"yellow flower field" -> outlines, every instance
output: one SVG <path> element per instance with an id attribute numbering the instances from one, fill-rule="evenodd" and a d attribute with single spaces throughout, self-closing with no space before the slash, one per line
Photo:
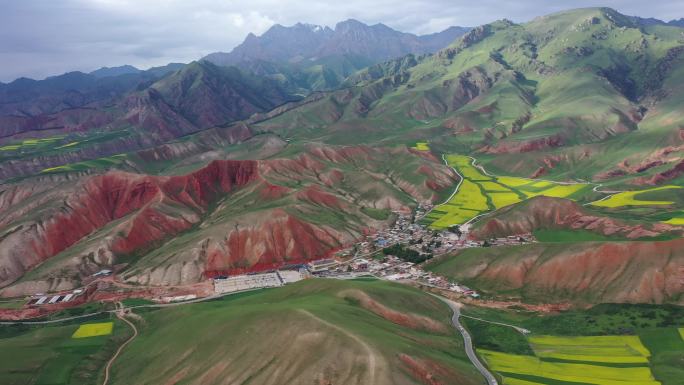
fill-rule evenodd
<path id="1" fill-rule="evenodd" d="M 544 357 L 578 361 L 587 361 L 609 363 L 647 363 L 650 352 L 641 342 L 638 336 L 605 336 L 571 337 L 545 336 L 530 337 L 530 342 L 537 356 Z"/>
<path id="2" fill-rule="evenodd" d="M 447 163 L 452 167 L 464 178 L 458 190 L 448 202 L 435 207 L 435 211 L 427 219 L 432 221 L 429 226 L 436 229 L 443 229 L 453 225 L 463 224 L 471 220 L 480 214 L 495 210 L 520 202 L 524 196 L 528 198 L 541 195 L 566 198 L 584 189 L 589 188 L 589 184 L 564 184 L 523 178 L 504 176 L 491 177 L 480 168 L 473 165 L 473 159 L 467 156 L 451 154 L 444 157 Z"/>
<path id="3" fill-rule="evenodd" d="M 613 208 L 627 206 L 641 206 L 664 205 L 669 205 L 675 203 L 670 201 L 653 201 L 639 200 L 637 196 L 644 193 L 672 189 L 680 189 L 683 187 L 677 186 L 663 186 L 661 187 L 636 191 L 626 191 L 615 194 L 605 199 L 591 203 L 593 205 L 599 207 Z"/>
<path id="4" fill-rule="evenodd" d="M 72 336 L 72 338 L 85 338 L 97 336 L 108 335 L 112 333 L 113 327 L 113 322 L 103 322 L 105 323 L 100 323 L 84 324 L 79 326 Z"/>
<path id="5" fill-rule="evenodd" d="M 479 185 L 483 187 L 487 192 L 511 192 L 510 188 L 508 188 L 498 183 L 490 181 L 483 181 L 485 182 L 480 182 Z"/>
<path id="6" fill-rule="evenodd" d="M 515 177 L 503 176 L 498 176 L 497 181 L 505 185 L 512 187 L 517 187 L 526 185 L 530 184 L 535 181 L 528 179 Z"/>
<path id="7" fill-rule="evenodd" d="M 485 350 L 477 350 L 492 370 L 500 372 L 548 378 L 554 380 L 602 385 L 656 385 L 661 384 L 654 379 L 649 367 L 615 367 L 585 364 L 551 362 L 541 361 L 538 357 L 509 354 Z"/>
<path id="8" fill-rule="evenodd" d="M 507 385 L 546 385 L 541 383 L 523 380 L 512 378 L 505 377 L 504 382 Z"/>
<path id="9" fill-rule="evenodd" d="M 498 209 L 521 201 L 520 197 L 516 194 L 512 192 L 508 193 L 490 193 L 490 197 L 495 208 Z"/>
<path id="10" fill-rule="evenodd" d="M 544 190 L 540 192 L 530 193 L 524 192 L 530 197 L 539 196 L 544 195 L 542 196 L 561 198 L 565 198 L 589 186 L 585 184 L 556 184 L 552 187 Z"/>
<path id="11" fill-rule="evenodd" d="M 427 142 L 417 142 L 415 146 L 413 148 L 419 151 L 429 151 L 429 146 Z"/>
<path id="12" fill-rule="evenodd" d="M 457 193 L 446 203 L 435 207 L 439 211 L 447 212 L 442 217 L 432 223 L 431 226 L 439 229 L 448 227 L 455 224 L 461 224 L 466 222 L 476 216 L 480 213 L 488 209 L 487 198 L 476 184 L 467 179 L 464 179 Z"/>
<path id="13" fill-rule="evenodd" d="M 674 225 L 684 225 L 684 217 L 675 217 L 668 220 L 662 222 L 664 223 Z"/>

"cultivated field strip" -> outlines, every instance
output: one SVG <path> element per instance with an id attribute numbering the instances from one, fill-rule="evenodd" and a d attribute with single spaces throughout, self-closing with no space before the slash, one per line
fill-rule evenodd
<path id="1" fill-rule="evenodd" d="M 535 354 L 534 356 L 504 353 L 481 349 L 477 351 L 491 368 L 504 376 L 504 385 L 529 385 L 563 381 L 569 383 L 605 385 L 657 385 L 661 383 L 655 380 L 649 365 L 650 352 L 642 343 L 638 336 L 587 336 L 571 337 L 549 336 L 533 336 L 528 339 Z"/>
<path id="2" fill-rule="evenodd" d="M 455 225 L 468 223 L 482 214 L 508 206 L 536 196 L 543 196 L 563 198 L 571 198 L 588 189 L 590 185 L 581 183 L 563 183 L 506 176 L 494 176 L 487 173 L 480 167 L 475 165 L 475 160 L 467 156 L 451 154 L 444 156 L 445 162 L 455 170 L 462 178 L 455 193 L 450 197 L 448 201 L 435 207 L 425 218 L 425 222 L 435 229 L 443 229 Z"/>

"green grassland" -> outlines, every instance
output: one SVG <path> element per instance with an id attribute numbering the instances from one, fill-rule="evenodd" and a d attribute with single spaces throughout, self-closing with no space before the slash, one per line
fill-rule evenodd
<path id="1" fill-rule="evenodd" d="M 111 384 L 143 384 L 178 383 L 198 384 L 237 383 L 318 383 L 328 381 L 335 383 L 417 384 L 422 381 L 406 363 L 406 358 L 422 364 L 441 383 L 478 384 L 480 377 L 465 355 L 461 338 L 450 324 L 451 310 L 440 301 L 413 288 L 378 280 L 362 280 L 346 281 L 311 279 L 281 288 L 242 293 L 205 302 L 160 309 L 134 309 L 139 318 L 135 320 L 140 334 L 123 351 L 112 368 Z M 59 326 L 0 326 L 0 383 L 10 385 L 29 384 L 95 384 L 101 382 L 103 364 L 130 332 L 128 326 L 119 320 L 100 317 Z M 113 334 L 73 339 L 78 329 L 97 333 L 109 321 L 113 322 Z M 403 316 L 394 318 L 378 312 L 377 308 Z M 370 308 L 359 300 L 365 297 L 377 304 Z"/>
<path id="2" fill-rule="evenodd" d="M 82 325 L 76 322 L 59 325 L 41 326 L 26 326 L 22 325 L 0 326 L 0 382 L 4 385 L 22 385 L 26 384 L 45 385 L 57 385 L 96 384 L 106 362 L 120 344 L 131 335 L 130 329 L 120 321 L 112 320 L 109 324 L 113 326 L 113 333 L 109 335 L 92 336 L 85 338 L 72 338 L 72 336 Z"/>
<path id="3" fill-rule="evenodd" d="M 444 157 L 447 164 L 455 169 L 462 177 L 462 182 L 458 185 L 457 190 L 447 202 L 436 206 L 424 219 L 424 223 L 435 229 L 442 229 L 469 222 L 479 215 L 511 205 L 536 196 L 544 196 L 574 199 L 590 189 L 590 185 L 582 183 L 570 184 L 565 184 L 549 181 L 529 179 L 507 176 L 491 176 L 475 165 L 475 159 L 466 156 L 450 154 Z"/>
<path id="4" fill-rule="evenodd" d="M 313 279 L 277 289 L 228 297 L 209 302 L 164 309 L 144 315 L 145 321 L 140 330 L 140 336 L 128 346 L 113 367 L 113 384 L 149 384 L 166 383 L 173 377 L 188 383 L 215 383 L 217 378 L 243 383 L 249 379 L 255 383 L 309 383 L 322 374 L 332 381 L 344 383 L 348 377 L 362 382 L 368 379 L 368 355 L 373 353 L 378 384 L 411 384 L 419 381 L 412 379 L 397 357 L 402 354 L 429 361 L 445 368 L 439 376 L 446 383 L 478 384 L 478 377 L 464 356 L 462 343 L 451 327 L 447 333 L 423 331 L 398 325 L 363 308 L 355 298 L 346 294 L 361 291 L 385 306 L 397 311 L 431 317 L 446 327 L 449 323 L 449 309 L 438 301 L 413 289 L 376 280 L 346 282 Z"/>

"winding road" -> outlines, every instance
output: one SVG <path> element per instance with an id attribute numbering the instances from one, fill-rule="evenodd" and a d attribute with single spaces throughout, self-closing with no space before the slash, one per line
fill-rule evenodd
<path id="1" fill-rule="evenodd" d="M 431 294 L 448 305 L 453 310 L 452 321 L 453 326 L 462 334 L 464 341 L 464 348 L 469 359 L 475 367 L 485 378 L 488 384 L 489 385 L 498 385 L 498 382 L 493 374 L 484 366 L 476 355 L 474 351 L 471 337 L 467 330 L 459 322 L 461 304 L 455 302 L 440 296 Z"/>
<path id="2" fill-rule="evenodd" d="M 117 317 L 126 323 L 131 327 L 133 331 L 133 335 L 121 345 L 119 347 L 116 352 L 107 363 L 105 368 L 105 372 L 103 381 L 102 385 L 107 385 L 110 375 L 110 371 L 111 367 L 114 362 L 118 357 L 122 351 L 131 341 L 137 337 L 138 331 L 134 324 L 129 321 L 125 318 L 125 309 L 121 303 L 121 309 L 116 313 Z M 116 306 L 119 307 L 119 305 Z"/>

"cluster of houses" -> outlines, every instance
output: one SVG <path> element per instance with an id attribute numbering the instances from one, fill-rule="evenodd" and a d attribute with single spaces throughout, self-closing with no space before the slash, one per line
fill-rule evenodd
<path id="1" fill-rule="evenodd" d="M 480 296 L 477 292 L 465 286 L 451 282 L 443 277 L 428 271 L 423 270 L 420 266 L 413 263 L 404 261 L 399 258 L 390 255 L 380 260 L 368 259 L 363 259 L 355 260 L 350 266 L 352 270 L 356 272 L 362 272 L 364 268 L 370 274 L 381 279 L 393 281 L 412 281 L 420 284 L 454 292 L 476 298 Z"/>

